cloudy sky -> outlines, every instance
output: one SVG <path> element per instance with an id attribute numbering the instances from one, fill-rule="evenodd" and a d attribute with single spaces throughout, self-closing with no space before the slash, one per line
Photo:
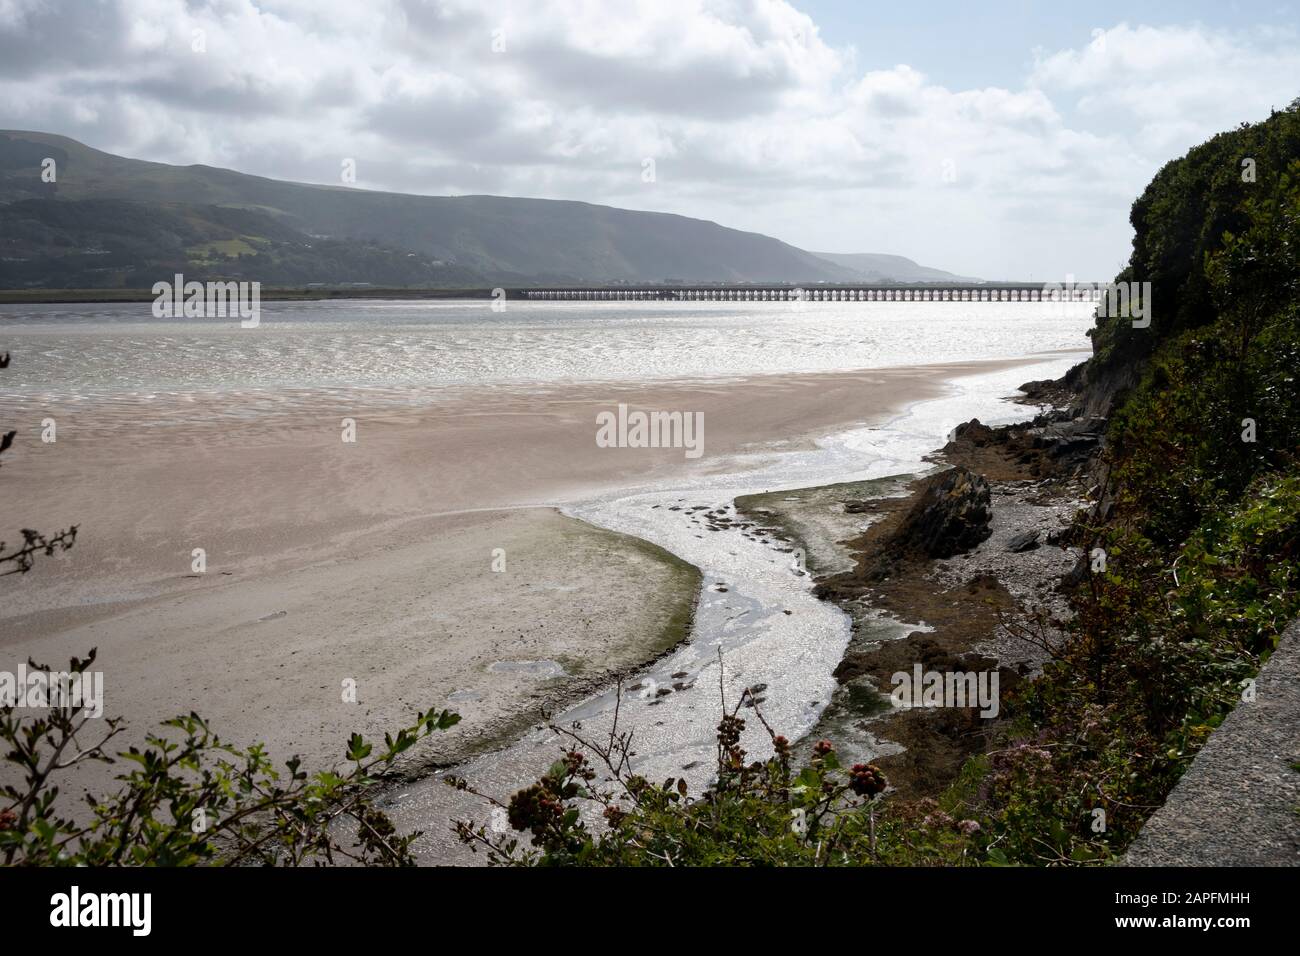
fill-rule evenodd
<path id="1" fill-rule="evenodd" d="M 483 193 L 573 199 L 696 216 L 771 235 L 815 251 L 898 253 L 959 273 L 995 278 L 1110 277 L 1128 254 L 1130 202 L 1161 164 L 1218 131 L 1265 117 L 1300 94 L 1300 17 L 1296 0 L 1250 3 L 1201 2 L 866 2 L 862 0 L 178 0 L 0 0 L 0 127 L 59 132 L 113 153 L 171 163 L 206 163 L 279 178 L 338 184 L 344 159 L 355 160 L 358 187 L 438 194 Z"/>

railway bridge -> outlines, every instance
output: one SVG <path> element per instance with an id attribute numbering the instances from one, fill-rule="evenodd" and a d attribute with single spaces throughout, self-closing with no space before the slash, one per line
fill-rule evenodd
<path id="1" fill-rule="evenodd" d="M 713 285 L 576 286 L 565 288 L 528 288 L 513 290 L 515 296 L 531 300 L 577 301 L 582 300 L 626 301 L 646 300 L 671 301 L 710 301 L 911 302 L 1028 302 L 1061 301 L 1098 302 L 1106 289 L 1102 283 L 1076 283 L 1067 284 L 991 283 L 969 284 L 848 284 L 799 286 L 775 284 Z"/>

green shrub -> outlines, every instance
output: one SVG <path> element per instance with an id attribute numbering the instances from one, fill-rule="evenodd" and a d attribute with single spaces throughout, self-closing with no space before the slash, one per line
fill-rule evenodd
<path id="1" fill-rule="evenodd" d="M 119 719 L 105 719 L 97 739 L 89 740 L 92 719 L 81 705 L 25 712 L 10 705 L 0 708 L 0 741 L 6 746 L 5 762 L 17 771 L 23 783 L 0 786 L 0 862 L 8 866 L 142 866 L 327 864 L 348 860 L 367 865 L 402 866 L 414 863 L 409 847 L 419 832 L 401 836 L 372 800 L 376 783 L 418 739 L 453 726 L 460 718 L 448 711 L 420 713 L 412 725 L 386 737 L 381 750 L 354 733 L 346 745 L 347 770 L 307 773 L 295 756 L 278 772 L 260 744 L 243 749 L 221 741 L 196 713 L 164 722 L 165 732 L 148 736 L 144 749 L 132 746 L 114 757 L 107 746 L 125 729 Z M 87 796 L 88 811 L 74 819 L 58 806 L 59 781 L 70 769 L 89 761 L 126 764 L 119 790 L 106 798 Z M 96 658 L 93 649 L 86 659 L 73 659 L 68 673 L 83 674 Z M 48 670 L 32 661 L 30 670 Z"/>

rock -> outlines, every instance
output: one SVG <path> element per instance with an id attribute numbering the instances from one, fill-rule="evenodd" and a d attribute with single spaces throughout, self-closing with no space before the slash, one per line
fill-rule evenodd
<path id="1" fill-rule="evenodd" d="M 951 436 L 951 441 L 966 441 L 978 447 L 983 447 L 994 441 L 997 436 L 994 429 L 981 423 L 976 417 L 968 422 L 957 425 L 953 430 Z"/>
<path id="2" fill-rule="evenodd" d="M 1093 416 L 1049 424 L 1044 428 L 1041 437 L 1041 445 L 1052 458 L 1058 460 L 1058 467 L 1067 471 L 1077 466 L 1087 464 L 1097 452 L 1102 442 L 1106 423 L 1104 419 Z"/>
<path id="3" fill-rule="evenodd" d="M 916 504 L 904 519 L 887 549 L 896 554 L 918 551 L 932 558 L 948 558 L 973 548 L 990 536 L 990 487 L 986 480 L 963 467 L 957 467 L 932 477 Z"/>
<path id="4" fill-rule="evenodd" d="M 999 582 L 996 576 L 988 572 L 984 572 L 975 575 L 967 581 L 965 586 L 968 593 L 973 595 L 981 591 L 996 591 L 999 586 Z"/>
<path id="5" fill-rule="evenodd" d="M 1065 592 L 1081 583 L 1090 572 L 1091 563 L 1086 552 L 1079 556 L 1071 570 L 1062 576 L 1056 587 L 1058 591 Z"/>
<path id="6" fill-rule="evenodd" d="M 1022 553 L 1039 547 L 1039 531 L 1035 530 L 1031 530 L 1014 536 L 1007 542 L 1006 551 L 1013 553 Z"/>
<path id="7" fill-rule="evenodd" d="M 1059 383 L 1056 380 L 1048 379 L 1046 380 L 1036 380 L 1025 383 L 1019 386 L 1019 390 L 1025 393 L 1030 398 L 1037 396 L 1057 387 Z"/>
<path id="8" fill-rule="evenodd" d="M 1093 415 L 1075 415 L 1060 409 L 1039 414 L 1030 422 L 990 428 L 976 419 L 956 426 L 942 452 L 949 460 L 968 465 L 1000 481 L 1027 476 L 1038 479 L 1063 475 L 1074 475 L 1089 467 L 1104 444 L 1106 419 Z"/>
<path id="9" fill-rule="evenodd" d="M 833 676 L 839 684 L 843 684 L 870 672 L 871 657 L 868 653 L 848 651 L 833 672 Z"/>

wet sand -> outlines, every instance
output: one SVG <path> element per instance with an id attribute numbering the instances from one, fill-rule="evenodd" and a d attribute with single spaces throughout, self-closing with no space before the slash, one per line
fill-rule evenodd
<path id="1" fill-rule="evenodd" d="M 78 543 L 68 554 L 41 560 L 31 574 L 0 579 L 0 669 L 12 670 L 29 656 L 53 665 L 98 645 L 108 714 L 126 716 L 136 732 L 179 711 L 198 710 L 232 742 L 266 741 L 277 757 L 300 752 L 309 766 L 335 762 L 348 732 L 381 733 L 418 708 L 449 706 L 467 716 L 464 726 L 419 759 L 446 759 L 499 742 L 541 713 L 654 656 L 680 638 L 700 585 L 693 571 L 663 551 L 553 511 L 614 489 L 634 490 L 743 472 L 766 451 L 806 447 L 815 435 L 885 419 L 908 403 L 937 397 L 952 377 L 1025 363 L 1003 361 L 731 381 L 445 390 L 413 402 L 354 392 L 168 397 L 95 405 L 3 407 L 20 436 L 0 475 L 4 528 L 80 526 Z M 597 448 L 596 415 L 621 403 L 635 408 L 704 413 L 704 454 L 692 460 L 679 449 Z M 58 442 L 40 443 L 40 421 L 57 419 Z M 342 701 L 342 681 L 357 680 L 357 704 Z M 194 548 L 205 549 L 206 570 L 192 571 Z M 356 442 L 342 441 L 345 418 L 355 421 Z M 491 570 L 502 548 L 507 571 Z"/>

